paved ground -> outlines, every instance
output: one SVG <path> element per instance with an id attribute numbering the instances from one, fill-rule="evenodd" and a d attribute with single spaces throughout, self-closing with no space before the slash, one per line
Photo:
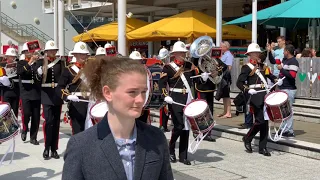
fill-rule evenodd
<path id="1" fill-rule="evenodd" d="M 320 124 L 300 121 L 294 121 L 294 131 L 296 136 L 295 139 L 304 141 L 309 142 L 320 144 L 320 133 L 319 128 L 320 130 Z M 224 125 L 232 127 L 239 127 L 239 124 L 244 123 L 244 114 L 239 114 L 241 115 L 237 116 L 234 114 L 232 114 L 233 118 L 222 119 L 217 117 L 218 114 L 222 113 L 222 109 L 215 109 L 215 112 L 214 112 L 217 123 L 221 125 Z M 272 122 L 268 123 L 271 124 L 271 123 Z"/>
<path id="2" fill-rule="evenodd" d="M 294 179 L 319 179 L 320 175 L 320 161 L 277 151 L 273 151 L 271 157 L 265 157 L 255 152 L 251 154 L 246 153 L 242 143 L 237 141 L 222 138 L 218 138 L 216 143 L 208 142 L 203 142 L 200 146 L 199 150 L 193 155 L 189 155 L 189 159 L 193 161 L 191 166 L 186 166 L 180 163 L 172 164 L 176 180 L 215 179 L 223 180 L 236 179 L 283 179 L 287 180 Z M 61 179 L 61 175 L 63 164 L 63 159 L 46 161 L 42 159 L 43 145 L 43 136 L 42 129 L 40 129 L 38 139 L 42 143 L 38 146 L 34 146 L 27 142 L 22 142 L 19 136 L 16 139 L 16 151 L 13 163 L 9 165 L 0 166 L 0 180 L 21 180 L 25 179 L 40 180 L 56 180 Z M 60 149 L 57 151 L 63 156 L 69 136 L 61 133 L 60 138 Z M 3 156 L 10 142 L 0 145 L 0 158 Z M 69 125 L 61 124 L 63 132 L 70 133 Z M 168 140 L 170 137 L 170 133 L 166 133 Z M 9 161 L 7 156 L 5 163 L 7 164 Z"/>

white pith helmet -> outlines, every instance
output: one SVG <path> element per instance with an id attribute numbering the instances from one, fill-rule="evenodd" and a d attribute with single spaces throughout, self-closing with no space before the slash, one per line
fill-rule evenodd
<path id="1" fill-rule="evenodd" d="M 8 56 L 15 56 L 16 58 L 17 54 L 16 49 L 14 48 L 8 48 L 6 51 L 5 55 Z"/>
<path id="2" fill-rule="evenodd" d="M 22 47 L 22 51 L 28 51 L 29 50 L 28 47 L 27 43 L 24 43 Z"/>
<path id="3" fill-rule="evenodd" d="M 106 43 L 104 46 L 104 48 L 109 48 L 113 46 L 109 43 Z"/>
<path id="4" fill-rule="evenodd" d="M 138 51 L 134 51 L 130 54 L 129 58 L 133 59 L 134 60 L 139 60 L 143 59 L 141 55 Z"/>
<path id="5" fill-rule="evenodd" d="M 58 48 L 53 40 L 48 40 L 50 41 L 47 41 L 45 45 L 45 50 L 44 48 L 45 51 L 50 50 L 58 50 Z"/>
<path id="6" fill-rule="evenodd" d="M 81 54 L 90 54 L 89 50 L 88 49 L 87 44 L 83 42 L 77 42 L 74 46 L 74 48 L 72 52 L 72 54 L 78 53 Z"/>
<path id="7" fill-rule="evenodd" d="M 105 48 L 101 47 L 98 47 L 96 51 L 96 55 L 106 55 L 106 51 Z"/>
<path id="8" fill-rule="evenodd" d="M 244 54 L 247 54 L 253 52 L 257 52 L 261 53 L 262 52 L 259 45 L 256 43 L 251 43 L 248 47 L 247 52 Z"/>
<path id="9" fill-rule="evenodd" d="M 179 52 L 188 52 L 188 50 L 186 48 L 185 42 L 184 44 L 182 41 L 177 41 L 173 46 L 172 52 L 170 53 Z"/>
<path id="10" fill-rule="evenodd" d="M 161 48 L 159 52 L 158 59 L 160 59 L 161 60 L 166 58 L 167 56 L 168 58 L 169 52 L 166 48 L 162 48 L 162 50 Z"/>

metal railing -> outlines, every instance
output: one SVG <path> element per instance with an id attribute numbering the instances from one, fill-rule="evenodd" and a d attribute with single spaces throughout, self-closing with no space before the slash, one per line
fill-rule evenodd
<path id="1" fill-rule="evenodd" d="M 5 13 L 1 12 L 2 24 L 6 26 L 12 31 L 16 33 L 22 37 L 27 37 L 25 36 L 33 37 L 38 40 L 43 42 L 44 43 L 48 41 L 54 39 L 52 38 L 42 31 L 31 24 L 21 24 L 16 21 L 7 15 Z M 71 51 L 67 48 L 65 48 L 65 51 L 67 52 Z"/>

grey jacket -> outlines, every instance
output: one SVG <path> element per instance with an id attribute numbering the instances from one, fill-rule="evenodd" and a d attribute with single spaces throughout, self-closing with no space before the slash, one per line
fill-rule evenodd
<path id="1" fill-rule="evenodd" d="M 116 146 L 115 141 L 108 124 L 107 115 L 106 115 L 101 122 L 85 131 L 71 137 L 68 143 L 64 159 L 65 163 L 63 169 L 62 180 L 127 180 L 123 164 Z M 158 128 L 151 126 L 139 121 L 136 121 L 137 131 L 137 136 L 135 154 L 134 176 L 134 180 L 173 180 L 173 175 L 169 159 L 168 144 L 165 136 Z"/>

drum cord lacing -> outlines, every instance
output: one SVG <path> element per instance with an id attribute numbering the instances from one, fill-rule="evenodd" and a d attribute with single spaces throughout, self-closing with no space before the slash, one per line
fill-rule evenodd
<path id="1" fill-rule="evenodd" d="M 78 40 L 78 42 L 81 41 L 84 34 L 85 33 L 89 34 L 88 35 L 96 46 L 97 47 L 99 47 L 95 40 L 93 38 L 92 33 L 91 35 L 88 31 L 88 29 L 97 15 L 99 14 L 103 7 L 105 7 L 106 3 L 108 3 L 109 0 L 106 0 L 99 9 L 99 10 L 94 17 L 93 17 L 88 25 L 89 26 L 84 27 L 84 26 L 76 17 L 72 12 L 68 6 L 68 11 L 79 24 L 83 29 L 83 32 Z"/>

